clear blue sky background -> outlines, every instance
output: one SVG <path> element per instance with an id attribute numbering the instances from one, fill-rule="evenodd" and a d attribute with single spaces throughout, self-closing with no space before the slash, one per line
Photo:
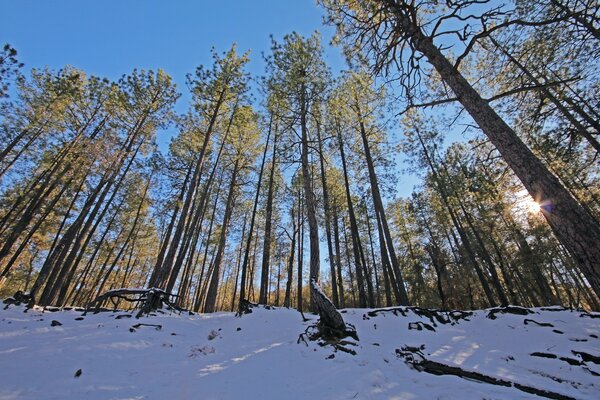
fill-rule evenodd
<path id="1" fill-rule="evenodd" d="M 69 64 L 92 74 L 115 79 L 135 68 L 153 69 L 162 68 L 174 78 L 181 92 L 185 92 L 185 74 L 193 72 L 199 64 L 211 64 L 210 50 L 213 45 L 219 51 L 226 51 L 235 41 L 241 51 L 252 50 L 249 70 L 254 76 L 263 74 L 264 66 L 261 53 L 269 53 L 271 33 L 278 41 L 287 33 L 295 31 L 307 36 L 318 29 L 323 34 L 327 61 L 334 70 L 345 66 L 338 50 L 327 46 L 334 29 L 322 25 L 322 11 L 313 0 L 222 0 L 218 1 L 198 0 L 101 0 L 94 1 L 68 0 L 4 1 L 0 4 L 0 41 L 10 43 L 19 51 L 19 59 L 26 63 L 26 69 L 43 67 L 58 68 Z"/>
<path id="2" fill-rule="evenodd" d="M 251 50 L 250 73 L 254 76 L 265 74 L 262 53 L 270 53 L 270 34 L 280 41 L 285 34 L 295 31 L 307 37 L 317 29 L 322 33 L 326 61 L 335 73 L 346 66 L 339 50 L 328 45 L 335 29 L 322 24 L 324 11 L 316 5 L 316 0 L 134 0 L 5 0 L 0 3 L 0 44 L 9 43 L 17 49 L 19 60 L 25 63 L 25 72 L 32 68 L 48 68 L 56 69 L 71 65 L 90 74 L 115 80 L 135 69 L 163 69 L 173 77 L 182 96 L 177 105 L 176 110 L 183 113 L 190 103 L 185 82 L 186 74 L 193 73 L 198 65 L 211 65 L 210 49 L 214 46 L 218 51 L 224 51 L 236 42 L 240 51 Z M 398 187 L 398 194 L 408 195 L 417 179 L 404 176 Z M 163 134 L 158 144 L 165 150 L 170 135 Z"/>
<path id="3" fill-rule="evenodd" d="M 222 0 L 218 1 L 198 0 L 84 0 L 14 0 L 0 2 L 0 45 L 7 42 L 17 49 L 19 60 L 27 64 L 25 69 L 49 67 L 55 70 L 69 64 L 90 74 L 115 80 L 135 69 L 163 69 L 173 77 L 182 95 L 176 106 L 177 111 L 185 112 L 189 103 L 189 95 L 185 83 L 186 74 L 193 73 L 198 65 L 210 65 L 212 61 L 210 51 L 213 46 L 220 52 L 226 51 L 236 42 L 241 53 L 251 49 L 251 61 L 248 70 L 255 77 L 264 74 L 263 53 L 268 54 L 271 46 L 270 34 L 280 41 L 285 34 L 295 31 L 307 36 L 318 30 L 322 33 L 328 63 L 335 71 L 345 67 L 339 50 L 328 45 L 334 29 L 322 25 L 323 10 L 316 6 L 315 0 Z M 160 146 L 164 149 L 170 135 L 161 135 Z"/>

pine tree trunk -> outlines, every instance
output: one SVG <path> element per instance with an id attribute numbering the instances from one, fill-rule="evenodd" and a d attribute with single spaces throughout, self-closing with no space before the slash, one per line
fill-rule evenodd
<path id="1" fill-rule="evenodd" d="M 331 234 L 331 222 L 329 194 L 326 175 L 322 141 L 320 129 L 320 123 L 317 126 L 317 140 L 319 156 L 321 176 L 321 180 L 323 195 L 323 204 L 325 220 L 325 227 L 330 270 L 332 289 L 332 300 L 335 307 L 339 307 L 339 301 L 337 285 L 335 262 L 333 252 L 333 248 Z"/>
<path id="2" fill-rule="evenodd" d="M 301 144 L 301 149 L 302 179 L 304 191 L 305 207 L 309 229 L 309 248 L 310 254 L 309 281 L 313 279 L 318 283 L 320 280 L 320 253 L 318 227 L 316 215 L 316 207 L 315 196 L 313 191 L 312 176 L 309 169 L 309 142 L 307 126 L 307 115 L 308 113 L 306 95 L 306 90 L 303 83 L 301 91 L 300 110 Z M 311 293 L 311 310 L 315 310 L 315 305 Z"/>
<path id="3" fill-rule="evenodd" d="M 153 287 L 150 283 L 155 282 L 163 264 L 164 258 L 168 249 L 180 209 L 180 205 L 183 201 L 188 183 L 192 173 L 193 168 L 191 164 L 187 170 L 178 196 L 175 202 L 173 212 L 171 216 L 170 221 L 166 229 L 163 237 L 161 241 L 160 250 L 148 284 L 149 289 Z"/>
<path id="4" fill-rule="evenodd" d="M 366 214 L 367 230 L 369 241 L 369 245 L 372 265 L 373 267 L 376 286 L 376 302 L 375 306 L 380 308 L 381 304 L 380 279 L 375 256 L 375 252 L 371 224 L 369 215 L 368 210 L 364 213 Z M 389 279 L 387 279 L 387 275 L 383 274 L 385 275 L 384 282 L 384 288 L 386 291 L 386 296 L 390 293 L 390 304 L 391 302 L 391 288 L 389 285 Z"/>
<path id="5" fill-rule="evenodd" d="M 196 194 L 199 184 L 210 142 L 221 108 L 225 101 L 225 94 L 226 88 L 223 88 L 219 93 L 215 106 L 211 113 L 205 133 L 203 142 L 194 165 L 194 169 L 189 187 L 186 194 L 185 199 L 177 225 L 167 253 L 155 277 L 150 283 L 150 287 L 166 287 L 170 275 L 174 264 L 176 260 L 176 255 L 181 246 L 181 242 L 187 222 L 190 217 L 190 209 Z"/>
<path id="6" fill-rule="evenodd" d="M 345 308 L 345 302 L 344 289 L 341 260 L 340 240 L 339 231 L 339 223 L 338 219 L 337 206 L 333 206 L 333 224 L 335 252 L 335 262 L 337 269 L 337 277 L 339 297 L 339 308 Z"/>
<path id="7" fill-rule="evenodd" d="M 298 258 L 297 262 L 298 266 L 297 273 L 297 307 L 298 311 L 303 311 L 303 295 L 302 291 L 303 285 L 303 267 L 304 245 L 304 205 L 302 201 L 302 193 L 300 189 L 298 192 L 298 227 L 299 231 L 298 246 Z"/>
<path id="8" fill-rule="evenodd" d="M 293 276 L 293 267 L 295 255 L 296 240 L 297 230 L 296 218 L 294 214 L 294 207 L 293 205 L 290 214 L 290 219 L 292 223 L 292 234 L 290 250 L 290 254 L 288 259 L 287 270 L 287 277 L 285 293 L 284 301 L 283 306 L 287 308 L 291 307 L 291 291 Z"/>
<path id="9" fill-rule="evenodd" d="M 269 176 L 269 187 L 267 195 L 267 201 L 265 215 L 265 231 L 263 245 L 262 265 L 261 274 L 261 283 L 259 297 L 259 304 L 267 304 L 268 300 L 267 296 L 268 292 L 268 277 L 271 258 L 271 246 L 272 224 L 273 199 L 274 187 L 274 175 L 276 164 L 276 156 L 278 135 L 277 132 L 277 126 L 275 126 L 274 133 L 273 148 L 271 168 Z"/>
<path id="10" fill-rule="evenodd" d="M 212 211 L 210 219 L 209 228 L 206 236 L 204 252 L 202 260 L 202 265 L 200 273 L 199 273 L 197 282 L 193 309 L 196 311 L 200 310 L 202 296 L 204 295 L 202 288 L 203 286 L 203 279 L 208 280 L 209 273 L 206 278 L 204 277 L 207 264 L 211 238 L 212 237 L 218 203 L 221 192 L 221 188 L 223 179 L 223 172 L 221 172 L 217 186 L 217 190 L 215 194 L 215 198 L 212 207 Z"/>
<path id="11" fill-rule="evenodd" d="M 344 144 L 342 140 L 341 131 L 338 130 L 338 141 L 343 170 L 347 204 L 350 223 L 351 238 L 357 279 L 358 293 L 359 307 L 363 308 L 367 308 L 367 297 L 365 291 L 363 272 L 363 267 L 360 255 L 358 229 L 354 212 L 354 209 L 351 197 L 346 162 L 344 148 Z"/>
<path id="12" fill-rule="evenodd" d="M 204 307 L 204 312 L 209 313 L 215 311 L 217 297 L 219 282 L 221 265 L 225 248 L 229 224 L 234 205 L 234 201 L 237 177 L 239 172 L 239 159 L 237 159 L 233 168 L 231 180 L 229 187 L 228 197 L 222 224 L 218 248 L 214 264 L 214 267 L 208 290 Z"/>
<path id="13" fill-rule="evenodd" d="M 375 210 L 378 217 L 378 221 L 381 225 L 385 240 L 379 242 L 385 246 L 381 250 L 382 259 L 385 259 L 384 264 L 389 260 L 392 266 L 395 277 L 395 281 L 397 289 L 398 301 L 400 305 L 409 305 L 409 303 L 397 256 L 396 257 L 393 241 L 390 233 L 384 208 L 380 193 L 376 174 L 364 123 L 357 103 L 357 116 L 360 120 L 360 132 L 363 145 L 364 153 L 367 164 L 371 189 Z"/>
<path id="14" fill-rule="evenodd" d="M 233 288 L 233 293 L 231 303 L 231 312 L 235 311 L 235 303 L 237 296 L 237 289 L 239 281 L 239 275 L 241 267 L 242 256 L 244 239 L 246 233 L 246 229 L 248 213 L 244 213 L 244 220 L 241 234 L 239 247 L 238 258 L 236 264 L 235 282 Z"/>

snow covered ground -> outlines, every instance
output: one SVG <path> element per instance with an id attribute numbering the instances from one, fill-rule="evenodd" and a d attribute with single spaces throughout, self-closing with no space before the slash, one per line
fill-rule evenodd
<path id="1" fill-rule="evenodd" d="M 358 309 L 344 310 L 344 320 L 355 325 L 360 341 L 348 347 L 357 351 L 354 355 L 298 340 L 299 335 L 318 317 L 306 314 L 312 322 L 304 322 L 297 311 L 284 309 L 257 309 L 239 319 L 229 312 L 204 315 L 163 314 L 136 319 L 123 311 L 84 315 L 73 310 L 52 312 L 33 309 L 25 313 L 20 305 L 0 311 L 0 399 L 384 399 L 506 399 L 541 398 L 513 387 L 498 386 L 449 375 L 439 376 L 417 371 L 398 354 L 403 347 L 424 347 L 420 352 L 429 360 L 580 399 L 600 399 L 600 319 L 600 315 L 560 309 L 532 309 L 533 313 L 525 315 L 496 313 L 488 319 L 489 311 L 483 310 L 455 321 L 445 314 L 450 323 L 444 324 L 415 310 L 376 312 Z"/>

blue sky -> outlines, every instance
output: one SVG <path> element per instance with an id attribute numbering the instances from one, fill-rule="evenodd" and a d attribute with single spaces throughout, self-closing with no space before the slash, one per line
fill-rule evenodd
<path id="1" fill-rule="evenodd" d="M 19 51 L 19 59 L 25 63 L 27 69 L 47 66 L 57 69 L 69 64 L 92 74 L 115 79 L 135 68 L 155 69 L 162 68 L 175 79 L 181 92 L 185 92 L 185 74 L 193 72 L 199 64 L 211 64 L 210 50 L 213 45 L 220 51 L 226 51 L 235 41 L 241 51 L 252 50 L 249 72 L 256 76 L 264 72 L 261 52 L 269 53 L 271 33 L 277 40 L 293 30 L 307 36 L 316 30 L 323 32 L 327 61 L 334 69 L 343 68 L 344 64 L 338 49 L 333 49 L 327 45 L 333 33 L 333 28 L 322 26 L 322 11 L 313 0 L 222 0 L 218 1 L 192 0 L 159 1 L 155 0 L 112 0 L 94 1 L 56 0 L 40 1 L 3 1 L 0 8 L 3 15 L 0 27 L 0 41 L 12 44 Z"/>
<path id="2" fill-rule="evenodd" d="M 186 74 L 193 73 L 198 65 L 212 63 L 210 50 L 213 46 L 220 52 L 225 51 L 236 42 L 240 52 L 251 50 L 251 61 L 247 70 L 255 77 L 264 74 L 263 53 L 270 54 L 271 36 L 280 41 L 285 34 L 295 31 L 309 37 L 316 29 L 322 33 L 327 62 L 335 71 L 344 68 L 345 64 L 339 50 L 328 45 L 335 30 L 322 24 L 323 10 L 317 6 L 315 0 L 221 0 L 217 1 L 199 0 L 88 0 L 14 0 L 1 2 L 0 44 L 9 43 L 17 49 L 19 60 L 25 63 L 25 69 L 49 67 L 56 70 L 69 64 L 90 74 L 115 80 L 135 69 L 163 69 L 173 77 L 182 96 L 175 107 L 180 114 L 187 110 L 190 98 L 185 84 Z M 161 149 L 165 150 L 172 132 L 164 132 L 157 137 Z"/>
<path id="3" fill-rule="evenodd" d="M 185 112 L 190 101 L 184 79 L 187 73 L 193 73 L 198 65 L 211 65 L 210 49 L 214 46 L 218 51 L 226 51 L 233 43 L 237 43 L 240 51 L 251 50 L 251 61 L 248 68 L 253 77 L 265 74 L 262 54 L 270 51 L 270 34 L 278 41 L 286 34 L 295 31 L 307 36 L 318 30 L 322 33 L 326 61 L 335 73 L 346 66 L 339 49 L 329 46 L 329 41 L 334 33 L 334 28 L 322 25 L 323 10 L 317 6 L 315 0 L 221 0 L 217 1 L 199 0 L 105 0 L 101 1 L 65 0 L 9 0 L 1 2 L 0 44 L 9 43 L 18 50 L 19 60 L 25 63 L 25 69 L 49 67 L 55 70 L 69 64 L 90 74 L 115 80 L 135 69 L 163 69 L 173 77 L 182 95 L 176 107 L 177 112 Z M 404 176 L 397 189 L 399 194 L 408 195 L 416 178 Z M 170 136 L 175 133 L 172 128 L 159 136 L 159 146 L 165 150 Z M 397 159 L 399 168 L 404 165 Z"/>

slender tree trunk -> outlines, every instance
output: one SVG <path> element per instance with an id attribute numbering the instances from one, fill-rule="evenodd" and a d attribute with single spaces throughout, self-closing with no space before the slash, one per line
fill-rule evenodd
<path id="1" fill-rule="evenodd" d="M 110 267 L 106 273 L 97 290 L 97 296 L 101 295 L 103 291 L 105 285 L 110 275 L 117 265 L 134 235 L 137 229 L 138 223 L 139 222 L 142 210 L 151 181 L 151 178 L 149 178 L 136 212 L 136 214 L 131 228 L 119 252 L 113 261 Z"/>
<path id="2" fill-rule="evenodd" d="M 265 163 L 271 133 L 272 117 L 269 123 L 269 128 L 263 153 L 256 191 L 253 208 L 251 216 L 250 225 L 248 232 L 241 271 L 240 293 L 240 297 L 238 302 L 238 306 L 241 307 L 246 299 L 247 272 L 248 268 L 250 251 L 254 229 L 257 209 Z"/>
<path id="3" fill-rule="evenodd" d="M 117 205 L 104 230 L 102 234 L 97 242 L 94 250 L 92 254 L 89 258 L 83 270 L 74 284 L 71 292 L 67 299 L 72 298 L 73 304 L 77 299 L 81 293 L 81 289 L 85 286 L 87 277 L 92 267 L 97 256 L 101 249 L 103 244 L 106 237 L 110 231 L 114 222 L 119 213 L 124 202 L 123 198 Z M 79 285 L 80 288 L 74 298 L 73 296 L 75 291 Z"/>
<path id="4" fill-rule="evenodd" d="M 448 191 L 446 190 L 445 183 L 435 167 L 432 159 L 426 146 L 418 129 L 415 129 L 416 134 L 423 151 L 427 163 L 431 171 L 434 182 L 436 184 L 437 190 L 448 213 L 455 228 L 460 236 L 464 251 L 465 252 L 479 279 L 487 299 L 488 306 L 492 307 L 496 305 L 495 300 L 484 273 L 476 259 L 475 254 L 468 236 L 450 203 Z M 457 248 L 460 248 L 456 239 Z"/>
<path id="5" fill-rule="evenodd" d="M 317 139 L 320 165 L 322 189 L 323 193 L 323 205 L 324 211 L 328 254 L 332 287 L 332 300 L 335 307 L 339 309 L 339 299 L 338 295 L 336 271 L 331 234 L 331 222 L 329 192 L 327 181 L 323 151 L 323 147 L 320 128 L 320 124 L 317 124 Z"/>
<path id="6" fill-rule="evenodd" d="M 302 201 L 302 193 L 300 189 L 298 192 L 298 225 L 299 229 L 298 248 L 298 259 L 297 288 L 297 307 L 298 311 L 302 311 L 303 307 L 303 295 L 302 291 L 303 283 L 303 266 L 304 244 L 304 205 Z"/>
<path id="7" fill-rule="evenodd" d="M 274 175 L 276 164 L 277 140 L 278 140 L 277 127 L 276 124 L 274 131 L 273 149 L 271 167 L 269 178 L 269 187 L 267 195 L 267 200 L 265 216 L 265 231 L 263 245 L 263 250 L 261 276 L 261 282 L 259 298 L 259 304 L 267 304 L 268 300 L 268 276 L 271 258 L 271 246 L 272 224 L 273 197 L 274 189 Z"/>
<path id="8" fill-rule="evenodd" d="M 226 244 L 227 234 L 230 220 L 234 205 L 235 192 L 240 160 L 237 159 L 233 168 L 231 180 L 229 187 L 228 197 L 222 224 L 220 238 L 213 271 L 208 290 L 204 307 L 204 312 L 207 313 L 214 312 L 215 310 L 218 290 L 221 264 Z"/>
<path id="9" fill-rule="evenodd" d="M 351 196 L 349 183 L 343 142 L 341 133 L 338 129 L 338 141 L 342 163 L 345 187 L 351 234 L 353 252 L 355 264 L 357 280 L 358 292 L 359 307 L 363 308 L 367 308 L 367 299 L 364 285 L 363 268 L 360 255 L 360 245 L 357 225 Z"/>
<path id="10" fill-rule="evenodd" d="M 46 208 L 43 214 L 38 219 L 34 225 L 30 228 L 26 236 L 22 240 L 18 248 L 14 251 L 12 256 L 0 273 L 0 287 L 2 287 L 2 283 L 7 279 L 12 269 L 31 239 L 45 220 L 48 215 L 52 212 L 54 207 L 60 199 L 68 187 L 68 184 L 63 186 L 60 192 Z M 1 254 L 3 252 L 0 251 L 0 263 L 3 257 Z M 2 250 L 3 250 L 7 243 L 6 243 Z"/>
<path id="11" fill-rule="evenodd" d="M 356 292 L 354 275 L 352 272 L 351 263 L 352 265 L 350 253 L 349 242 L 347 235 L 347 227 L 345 222 L 342 218 L 342 229 L 344 237 L 344 243 L 346 258 L 346 262 L 348 266 L 348 273 L 349 277 L 350 287 L 352 298 L 352 306 L 356 308 L 358 303 L 356 297 Z"/>
<path id="12" fill-rule="evenodd" d="M 209 228 L 207 234 L 206 239 L 201 270 L 197 281 L 195 297 L 194 304 L 194 310 L 196 311 L 200 310 L 201 300 L 203 294 L 201 289 L 202 287 L 203 279 L 206 268 L 208 257 L 208 253 L 210 246 L 210 241 L 212 236 L 215 219 L 217 208 L 218 201 L 220 196 L 222 183 L 223 179 L 223 172 L 221 172 L 218 183 L 214 201 L 212 208 L 212 212 L 210 220 Z M 209 273 L 205 279 L 208 280 Z"/>
<path id="13" fill-rule="evenodd" d="M 117 165 L 108 183 L 103 190 L 90 214 L 85 221 L 81 229 L 73 238 L 73 243 L 71 248 L 64 258 L 59 258 L 55 268 L 58 267 L 59 271 L 52 286 L 47 284 L 40 300 L 42 305 L 55 303 L 58 304 L 57 296 L 62 292 L 66 296 L 67 277 L 73 274 L 85 251 L 93 235 L 113 201 L 117 193 L 120 189 L 141 147 L 145 141 L 143 138 L 138 144 L 132 154 L 133 141 L 124 154 L 120 157 L 121 161 Z M 125 162 L 130 154 L 129 160 L 126 165 L 119 178 L 117 177 L 121 167 Z M 110 191 L 112 187 L 112 194 L 104 205 L 104 200 Z"/>
<path id="14" fill-rule="evenodd" d="M 177 217 L 180 209 L 180 205 L 183 200 L 190 177 L 193 169 L 191 164 L 187 170 L 178 198 L 176 200 L 171 218 L 161 242 L 160 250 L 151 276 L 150 277 L 148 286 L 152 288 L 151 283 L 155 282 L 162 266 L 166 252 L 167 252 Z"/>
<path id="15" fill-rule="evenodd" d="M 291 307 L 291 292 L 293 276 L 293 267 L 295 255 L 296 240 L 297 230 L 296 218 L 293 204 L 290 213 L 290 219 L 292 223 L 292 232 L 290 254 L 288 259 L 287 270 L 287 279 L 285 293 L 284 302 L 283 306 L 287 308 Z"/>
<path id="16" fill-rule="evenodd" d="M 258 234 L 255 236 L 252 257 L 250 268 L 250 279 L 248 283 L 249 285 L 248 293 L 250 298 L 252 302 L 255 302 L 255 284 L 254 286 L 255 278 L 256 264 L 257 264 L 256 260 L 258 253 L 258 239 L 259 237 Z"/>
<path id="17" fill-rule="evenodd" d="M 199 223 L 204 214 L 208 194 L 214 179 L 215 174 L 233 121 L 237 106 L 233 111 L 226 131 L 221 142 L 213 167 L 205 184 L 199 200 L 193 212 L 190 227 L 184 232 L 183 239 L 183 243 L 175 261 L 172 267 L 168 282 L 165 290 L 170 293 L 174 287 L 182 265 L 190 247 L 191 242 L 196 242 L 199 234 Z M 193 254 L 193 246 L 192 251 Z"/>
<path id="18" fill-rule="evenodd" d="M 239 278 L 240 268 L 241 270 L 242 253 L 244 246 L 244 238 L 246 233 L 246 229 L 248 213 L 246 212 L 244 215 L 244 220 L 241 234 L 240 239 L 239 250 L 236 265 L 235 282 L 233 288 L 233 293 L 231 303 L 231 312 L 235 311 L 235 303 L 237 296 L 237 290 Z"/>
<path id="19" fill-rule="evenodd" d="M 333 224 L 335 252 L 335 262 L 337 269 L 337 277 L 339 296 L 339 307 L 344 309 L 345 305 L 345 301 L 343 280 L 341 258 L 340 242 L 339 229 L 339 222 L 338 217 L 337 206 L 333 206 Z"/>
<path id="20" fill-rule="evenodd" d="M 388 259 L 391 263 L 395 277 L 395 281 L 397 286 L 398 302 L 402 305 L 409 305 L 408 297 L 406 291 L 399 264 L 395 251 L 392 237 L 390 233 L 384 208 L 379 189 L 378 179 L 376 175 L 373 161 L 365 127 L 360 110 L 357 103 L 356 108 L 357 118 L 359 118 L 360 132 L 363 145 L 364 153 L 367 164 L 372 195 L 374 203 L 375 211 L 378 216 L 378 223 L 381 224 L 385 240 L 379 242 L 385 246 L 381 250 L 382 259 Z"/>
<path id="21" fill-rule="evenodd" d="M 460 199 L 456 199 L 459 203 L 465 219 L 473 234 L 479 247 L 481 256 L 487 265 L 492 279 L 492 283 L 500 300 L 500 304 L 504 307 L 508 305 L 508 300 L 505 294 L 497 273 L 496 268 L 488 251 L 478 231 L 477 227 L 475 227 L 471 217 L 465 208 Z"/>
<path id="22" fill-rule="evenodd" d="M 370 252 L 374 273 L 376 284 L 376 307 L 380 307 L 381 298 L 380 287 L 380 281 L 375 254 L 371 224 L 368 209 L 365 213 L 366 217 L 368 238 L 369 238 L 369 244 Z M 389 285 L 389 280 L 386 275 L 384 279 L 384 289 L 390 293 L 390 304 L 391 302 L 391 289 Z"/>
<path id="23" fill-rule="evenodd" d="M 309 153 L 309 142 L 307 124 L 307 117 L 308 111 L 307 107 L 306 90 L 303 83 L 301 90 L 300 111 L 301 143 L 301 150 L 302 178 L 305 201 L 305 208 L 308 221 L 309 231 L 310 257 L 309 281 L 314 280 L 318 283 L 320 280 L 320 252 L 318 226 L 316 214 L 316 205 L 315 196 L 313 190 L 312 175 L 310 174 Z M 314 300 L 312 296 L 312 291 L 310 291 L 311 305 L 311 310 L 315 310 Z"/>
<path id="24" fill-rule="evenodd" d="M 225 87 L 220 92 L 210 116 L 206 130 L 204 135 L 204 139 L 194 167 L 194 171 L 192 177 L 185 199 L 177 225 L 167 253 L 159 270 L 155 277 L 155 280 L 150 282 L 150 286 L 162 287 L 165 288 L 169 277 L 171 273 L 177 252 L 180 248 L 182 238 L 185 229 L 186 223 L 190 217 L 190 209 L 198 187 L 200 182 L 201 175 L 210 142 L 220 110 L 225 101 Z"/>

